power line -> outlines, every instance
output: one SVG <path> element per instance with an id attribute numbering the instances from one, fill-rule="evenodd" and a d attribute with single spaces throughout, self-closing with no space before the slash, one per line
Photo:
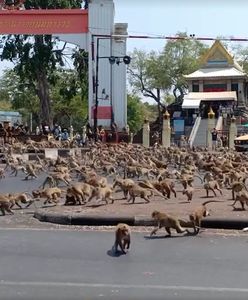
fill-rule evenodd
<path id="1" fill-rule="evenodd" d="M 217 40 L 224 41 L 233 41 L 244 42 L 248 42 L 248 38 L 225 37 L 218 37 L 220 38 L 214 37 L 198 37 L 194 35 L 196 34 L 192 34 L 189 36 L 164 36 L 140 35 L 129 35 L 101 34 L 93 34 L 94 37 L 104 37 L 109 38 L 138 39 L 153 39 L 172 40 L 189 40 L 208 41 L 213 41 Z"/>

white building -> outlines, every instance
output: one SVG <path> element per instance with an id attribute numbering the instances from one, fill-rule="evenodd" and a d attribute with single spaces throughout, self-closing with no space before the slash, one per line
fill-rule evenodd
<path id="1" fill-rule="evenodd" d="M 97 98 L 98 104 L 97 125 L 102 125 L 106 127 L 110 127 L 112 118 L 120 130 L 127 125 L 127 106 L 126 83 L 126 66 L 123 62 L 122 58 L 126 55 L 126 47 L 127 23 L 114 23 L 114 18 L 115 10 L 113 0 L 92 0 L 89 2 L 88 15 L 89 19 L 88 24 L 88 33 L 84 34 L 76 34 L 56 35 L 61 39 L 78 45 L 83 49 L 87 50 L 89 55 L 89 96 L 88 100 L 89 106 L 89 120 L 92 126 L 94 123 L 94 109 Z M 107 59 L 112 56 L 120 58 L 120 64 L 110 64 L 109 59 Z M 98 88 L 94 85 L 98 76 Z M 113 35 L 123 35 L 123 37 L 110 37 Z M 99 58 L 97 71 L 97 55 Z"/>

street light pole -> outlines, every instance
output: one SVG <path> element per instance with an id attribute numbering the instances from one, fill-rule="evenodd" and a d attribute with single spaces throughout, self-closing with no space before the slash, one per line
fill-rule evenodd
<path id="1" fill-rule="evenodd" d="M 99 106 L 98 93 L 99 81 L 98 77 L 99 71 L 99 42 L 100 38 L 97 38 L 97 42 L 96 57 L 96 71 L 95 88 L 95 101 L 94 118 L 94 129 L 95 141 L 97 141 L 97 136 L 98 118 L 98 104 Z"/>
<path id="2" fill-rule="evenodd" d="M 131 60 L 131 59 L 128 55 L 122 56 L 112 56 L 112 39 L 109 37 L 96 37 L 96 64 L 95 81 L 94 78 L 94 74 L 93 77 L 93 91 L 95 91 L 95 103 L 93 115 L 94 119 L 94 131 L 95 141 L 97 141 L 98 116 L 99 96 L 98 98 L 99 82 L 99 59 L 108 59 L 111 66 L 110 75 L 110 79 L 111 99 L 110 97 L 111 105 L 111 121 L 115 120 L 114 119 L 113 104 L 112 97 L 113 91 L 112 93 L 113 86 L 112 79 L 113 81 L 112 74 L 112 65 L 116 63 L 118 65 L 122 62 L 125 64 L 129 64 Z M 111 54 L 110 56 L 99 56 L 99 46 L 100 40 L 107 40 L 111 40 L 110 48 Z M 92 58 L 94 61 L 94 40 L 92 40 Z"/>

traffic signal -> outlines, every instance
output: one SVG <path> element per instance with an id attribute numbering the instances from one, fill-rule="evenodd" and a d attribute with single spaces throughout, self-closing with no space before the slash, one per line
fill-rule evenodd
<path id="1" fill-rule="evenodd" d="M 109 59 L 109 61 L 111 65 L 115 64 L 116 60 L 117 59 L 113 56 L 110 56 Z"/>
<path id="2" fill-rule="evenodd" d="M 129 56 L 124 56 L 123 58 L 123 62 L 128 65 L 128 63 L 129 65 L 131 61 L 131 57 Z"/>

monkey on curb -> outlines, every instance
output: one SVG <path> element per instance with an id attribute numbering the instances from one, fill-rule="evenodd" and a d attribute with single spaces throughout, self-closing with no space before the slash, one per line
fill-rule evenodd
<path id="1" fill-rule="evenodd" d="M 197 208 L 196 209 L 194 212 L 189 215 L 189 218 L 192 223 L 193 223 L 194 229 L 194 233 L 197 234 L 199 233 L 201 226 L 201 222 L 204 217 L 210 216 L 210 212 L 207 208 L 206 206 L 208 203 L 217 202 L 225 202 L 223 201 L 214 200 L 210 200 L 201 204 L 201 206 Z"/>
<path id="2" fill-rule="evenodd" d="M 125 249 L 129 249 L 130 248 L 131 238 L 131 231 L 130 226 L 124 223 L 120 223 L 116 226 L 115 233 L 115 237 L 114 250 L 116 254 L 118 251 L 118 246 L 119 246 L 123 254 L 127 254 L 126 253 Z"/>
<path id="3" fill-rule="evenodd" d="M 170 237 L 171 235 L 171 228 L 175 229 L 177 232 L 178 233 L 186 233 L 184 232 L 191 233 L 186 229 L 182 228 L 180 224 L 179 219 L 173 216 L 169 215 L 165 213 L 159 212 L 161 211 L 154 210 L 151 215 L 153 219 L 157 222 L 157 224 L 150 234 L 150 236 L 155 235 L 158 230 L 163 227 L 164 227 Z"/>
<path id="4" fill-rule="evenodd" d="M 234 181 L 231 185 L 232 193 L 232 200 L 235 200 L 235 195 L 243 190 L 244 190 L 248 191 L 246 185 L 242 182 L 238 181 Z"/>
<path id="5" fill-rule="evenodd" d="M 9 196 L 4 195 L 0 195 L 0 212 L 1 210 L 3 217 L 6 213 L 4 212 L 7 212 L 12 215 L 15 213 L 11 210 L 11 207 L 12 203 L 11 203 L 9 198 L 7 197 Z"/>
<path id="6" fill-rule="evenodd" d="M 237 193 L 236 197 L 233 204 L 232 205 L 235 210 L 235 206 L 236 202 L 240 202 L 242 210 L 245 210 L 245 204 L 248 205 L 248 192 L 245 190 L 241 190 L 241 191 Z"/>

